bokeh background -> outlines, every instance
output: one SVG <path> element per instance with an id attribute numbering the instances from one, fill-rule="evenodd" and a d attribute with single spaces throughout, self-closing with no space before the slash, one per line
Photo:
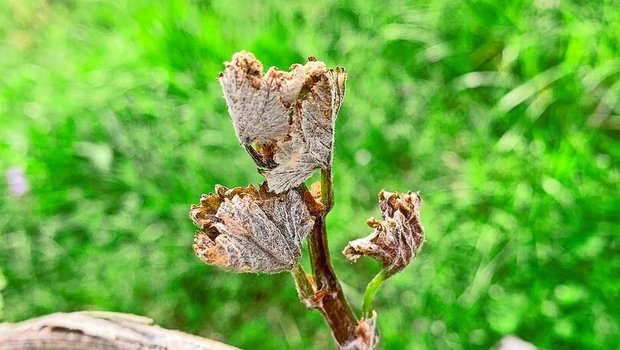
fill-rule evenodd
<path id="1" fill-rule="evenodd" d="M 383 286 L 376 301 L 384 349 L 487 349 L 505 335 L 515 334 L 545 349 L 610 349 L 618 345 L 620 282 L 620 194 L 620 4 L 616 1 L 521 0 L 493 1 L 263 1 L 42 1 L 0 0 L 0 320 L 17 321 L 51 312 L 90 309 L 129 312 L 149 316 L 162 325 L 217 339 L 240 347 L 269 349 L 332 348 L 332 339 L 320 315 L 303 309 L 289 275 L 234 275 L 203 264 L 190 251 L 194 229 L 187 217 L 188 207 L 217 183 L 235 187 L 262 181 L 250 159 L 237 144 L 216 76 L 236 50 L 251 50 L 267 66 L 286 68 L 312 54 L 331 66 L 344 65 L 350 73 L 345 100 L 337 124 L 335 159 L 336 207 L 328 222 L 334 265 L 357 311 L 365 284 L 379 270 L 376 263 L 363 259 L 352 266 L 339 253 L 348 240 L 367 234 L 366 218 L 379 215 L 375 196 L 383 188 L 395 191 L 420 190 L 424 200 L 422 216 L 427 232 L 427 244 L 412 265 Z"/>

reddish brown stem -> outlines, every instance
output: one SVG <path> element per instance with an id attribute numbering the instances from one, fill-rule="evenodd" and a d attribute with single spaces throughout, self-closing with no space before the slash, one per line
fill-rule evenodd
<path id="1" fill-rule="evenodd" d="M 323 215 L 316 218 L 313 230 L 309 241 L 310 245 L 311 259 L 317 291 L 317 297 L 322 298 L 319 302 L 319 309 L 324 316 L 330 327 L 338 343 L 342 345 L 355 337 L 354 332 L 357 325 L 357 319 L 346 299 L 344 295 L 340 284 L 330 263 L 328 246 L 326 237 L 325 216 Z"/>
<path id="2" fill-rule="evenodd" d="M 328 245 L 325 219 L 328 212 L 333 205 L 333 193 L 331 177 L 331 171 L 322 171 L 321 187 L 322 197 L 326 210 L 322 213 L 316 216 L 313 230 L 309 238 L 309 245 L 312 268 L 316 285 L 317 295 L 316 295 L 318 307 L 332 330 L 334 336 L 339 344 L 342 345 L 355 338 L 354 332 L 358 322 L 356 317 L 345 297 L 339 282 L 331 264 Z"/>

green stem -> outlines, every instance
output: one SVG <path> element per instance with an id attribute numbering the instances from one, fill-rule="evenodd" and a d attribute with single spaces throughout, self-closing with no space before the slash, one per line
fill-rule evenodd
<path id="1" fill-rule="evenodd" d="M 291 273 L 295 281 L 296 287 L 300 298 L 303 302 L 307 300 L 311 300 L 314 295 L 314 289 L 309 281 L 305 272 L 299 261 L 291 271 Z"/>
<path id="2" fill-rule="evenodd" d="M 321 201 L 325 208 L 325 213 L 330 212 L 333 207 L 334 203 L 334 193 L 332 179 L 332 172 L 331 167 L 327 169 L 321 169 Z"/>
<path id="3" fill-rule="evenodd" d="M 372 317 L 373 303 L 374 298 L 379 288 L 382 284 L 389 276 L 383 268 L 368 284 L 365 291 L 364 296 L 362 310 L 363 317 L 368 318 Z"/>

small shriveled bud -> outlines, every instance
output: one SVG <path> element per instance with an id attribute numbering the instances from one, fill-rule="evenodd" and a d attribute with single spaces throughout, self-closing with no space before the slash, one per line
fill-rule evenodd
<path id="1" fill-rule="evenodd" d="M 354 332 L 355 338 L 340 347 L 341 350 L 373 350 L 377 348 L 380 337 L 376 327 L 377 313 L 373 311 L 372 317 L 367 318 L 362 318 L 359 322 Z"/>
<path id="2" fill-rule="evenodd" d="M 272 67 L 263 76 L 263 65 L 250 53 L 242 51 L 233 55 L 232 61 L 227 63 L 225 71 L 220 75 L 220 81 L 238 139 L 250 154 L 259 167 L 260 172 L 265 176 L 270 190 L 279 193 L 292 189 L 307 179 L 318 169 L 331 167 L 334 136 L 334 126 L 337 114 L 344 96 L 346 74 L 343 68 L 328 69 L 324 63 L 312 58 L 304 65 L 294 64 L 289 72 L 280 71 Z"/>
<path id="3" fill-rule="evenodd" d="M 380 262 L 388 275 L 392 275 L 407 266 L 416 255 L 424 242 L 424 232 L 420 221 L 419 212 L 421 204 L 421 199 L 418 193 L 409 193 L 405 194 L 380 191 L 379 200 L 383 220 L 379 221 L 373 218 L 368 220 L 368 225 L 375 230 L 367 237 L 349 242 L 343 253 L 347 259 L 354 261 L 364 255 L 372 257 Z"/>
<path id="4" fill-rule="evenodd" d="M 192 205 L 189 215 L 192 220 L 200 229 L 195 235 L 193 248 L 198 257 L 206 263 L 216 265 L 232 271 L 243 272 L 275 273 L 292 269 L 300 259 L 302 242 L 311 230 L 314 222 L 300 194 L 293 190 L 279 196 L 269 192 L 263 187 L 257 189 L 253 187 L 227 189 L 221 186 L 216 186 L 216 193 L 203 195 L 199 205 Z"/>

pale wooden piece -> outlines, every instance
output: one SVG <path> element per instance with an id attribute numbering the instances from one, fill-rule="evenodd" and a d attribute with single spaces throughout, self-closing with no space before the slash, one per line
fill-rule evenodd
<path id="1" fill-rule="evenodd" d="M 237 348 L 212 340 L 173 330 L 165 329 L 153 324 L 151 319 L 135 315 L 111 312 L 84 311 L 69 313 L 56 313 L 13 324 L 6 323 L 0 324 L 0 350 L 28 349 L 37 350 L 56 350 L 67 349 L 82 350 L 99 349 L 122 350 L 147 349 L 160 350 L 168 349 L 183 350 L 233 350 Z"/>

